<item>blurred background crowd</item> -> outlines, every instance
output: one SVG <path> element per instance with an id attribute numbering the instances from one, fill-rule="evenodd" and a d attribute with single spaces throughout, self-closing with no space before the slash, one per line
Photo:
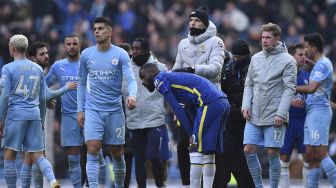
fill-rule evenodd
<path id="1" fill-rule="evenodd" d="M 20 33 L 26 35 L 32 43 L 37 40 L 45 41 L 49 46 L 50 63 L 64 57 L 63 42 L 64 36 L 74 34 L 80 37 L 83 49 L 94 44 L 94 37 L 92 31 L 92 21 L 99 16 L 108 16 L 113 22 L 113 44 L 120 44 L 126 41 L 130 43 L 137 37 L 145 37 L 149 38 L 152 53 L 163 63 L 170 67 L 174 64 L 177 52 L 177 47 L 180 40 L 186 37 L 189 31 L 189 12 L 200 6 L 208 7 L 210 20 L 217 26 L 217 30 L 222 36 L 226 49 L 230 50 L 232 42 L 239 38 L 247 40 L 253 53 L 260 50 L 260 26 L 272 21 L 282 27 L 282 34 L 281 39 L 288 45 L 302 42 L 303 35 L 312 32 L 320 32 L 326 41 L 325 53 L 332 61 L 336 73 L 336 35 L 332 32 L 336 31 L 336 0 L 226 0 L 210 0 L 206 1 L 198 0 L 0 0 L 0 67 L 11 61 L 8 50 L 8 40 L 14 34 Z M 330 130 L 335 133 L 335 120 Z M 330 146 L 336 154 L 336 144 Z M 61 165 L 57 165 L 56 170 L 63 169 Z M 336 136 L 332 132 L 331 143 Z M 59 147 L 55 153 L 62 153 Z M 62 160 L 60 156 L 55 160 Z M 59 177 L 63 173 L 57 173 Z"/>

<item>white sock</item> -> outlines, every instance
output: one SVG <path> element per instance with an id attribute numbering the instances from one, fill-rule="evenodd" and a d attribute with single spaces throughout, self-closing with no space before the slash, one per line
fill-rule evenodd
<path id="1" fill-rule="evenodd" d="M 308 183 L 307 179 L 309 168 L 309 163 L 305 162 L 304 161 L 302 171 L 303 183 L 303 187 L 308 187 Z"/>
<path id="2" fill-rule="evenodd" d="M 190 156 L 191 167 L 190 168 L 190 188 L 200 188 L 201 186 L 201 182 L 203 167 L 203 155 L 202 153 L 194 152 L 189 154 Z"/>
<path id="3" fill-rule="evenodd" d="M 213 185 L 214 178 L 216 169 L 215 166 L 215 155 L 203 155 L 203 187 L 209 187 L 211 188 Z"/>
<path id="4" fill-rule="evenodd" d="M 279 183 L 281 188 L 288 188 L 290 184 L 289 168 L 289 162 L 285 162 L 281 161 L 281 170 L 280 181 Z"/>

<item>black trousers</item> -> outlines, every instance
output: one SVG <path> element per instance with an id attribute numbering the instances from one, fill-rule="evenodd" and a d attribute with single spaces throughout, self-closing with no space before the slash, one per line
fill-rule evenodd
<path id="1" fill-rule="evenodd" d="M 231 172 L 236 179 L 238 187 L 245 188 L 255 188 L 254 184 L 248 168 L 245 156 L 243 149 L 243 145 L 244 129 L 245 121 L 231 122 L 229 117 L 229 122 L 225 129 L 224 134 L 224 153 L 220 154 L 216 154 L 215 158 L 216 164 L 216 170 L 215 177 L 213 185 L 213 188 L 226 188 L 228 183 L 230 182 L 231 176 Z"/>
<path id="2" fill-rule="evenodd" d="M 163 187 L 163 169 L 160 152 L 160 141 L 162 137 L 161 131 L 156 127 L 152 128 L 139 129 L 131 130 L 132 134 L 132 138 L 131 138 L 134 154 L 135 160 L 136 180 L 139 188 L 146 188 L 146 181 L 147 177 L 145 164 L 147 160 L 150 160 L 152 164 L 152 172 L 154 177 L 155 183 L 157 187 Z"/>

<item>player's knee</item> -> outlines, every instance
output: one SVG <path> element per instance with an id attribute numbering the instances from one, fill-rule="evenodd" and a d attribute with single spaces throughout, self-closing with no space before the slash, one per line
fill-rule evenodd
<path id="1" fill-rule="evenodd" d="M 250 145 L 248 144 L 244 146 L 244 153 L 247 154 L 251 154 L 256 153 L 257 148 L 256 147 L 255 145 Z"/>
<path id="2" fill-rule="evenodd" d="M 269 157 L 274 157 L 279 155 L 279 149 L 272 148 L 268 148 L 267 152 Z"/>
<path id="3" fill-rule="evenodd" d="M 112 157 L 118 157 L 116 158 L 122 157 L 123 153 L 123 150 L 121 146 L 119 147 L 114 146 L 112 147 L 111 148 L 111 153 Z"/>
<path id="4" fill-rule="evenodd" d="M 213 154 L 211 155 L 204 155 L 203 159 L 203 163 L 206 164 L 215 164 L 215 155 Z"/>
<path id="5" fill-rule="evenodd" d="M 87 151 L 88 153 L 98 155 L 101 147 L 101 144 L 93 142 L 88 143 L 87 141 Z"/>
<path id="6" fill-rule="evenodd" d="M 193 164 L 197 164 L 202 165 L 203 163 L 203 154 L 198 152 L 192 152 L 194 153 L 190 153 L 190 163 Z"/>

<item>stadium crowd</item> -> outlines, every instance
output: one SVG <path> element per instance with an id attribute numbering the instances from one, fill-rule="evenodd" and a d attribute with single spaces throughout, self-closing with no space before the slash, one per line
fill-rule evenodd
<path id="1" fill-rule="evenodd" d="M 219 35 L 223 40 L 226 50 L 232 51 L 237 39 L 243 39 L 248 43 L 251 56 L 261 50 L 260 40 L 261 36 L 260 28 L 265 24 L 271 22 L 278 24 L 281 29 L 281 41 L 288 46 L 304 42 L 304 35 L 313 32 L 319 32 L 323 37 L 325 42 L 323 53 L 332 61 L 334 74 L 336 70 L 336 37 L 332 32 L 336 27 L 336 1 L 328 0 L 323 1 L 315 0 L 301 2 L 301 1 L 242 0 L 234 1 L 211 1 L 205 2 L 194 0 L 183 1 L 179 0 L 164 1 L 156 0 L 129 0 L 125 1 L 111 0 L 54 0 L 50 1 L 28 0 L 0 1 L 0 38 L 4 39 L 0 41 L 0 67 L 11 61 L 10 53 L 8 49 L 8 39 L 13 35 L 19 33 L 28 37 L 29 42 L 40 41 L 46 42 L 49 53 L 49 59 L 50 65 L 56 61 L 67 56 L 63 47 L 65 38 L 71 35 L 80 37 L 81 49 L 88 48 L 96 44 L 97 39 L 94 35 L 93 26 L 95 18 L 103 16 L 108 17 L 112 22 L 112 43 L 118 45 L 126 42 L 131 44 L 140 37 L 148 38 L 151 54 L 155 57 L 169 69 L 176 69 L 174 65 L 180 41 L 188 35 L 191 13 L 196 7 L 203 6 L 209 7 L 209 19 L 216 27 Z M 329 139 L 330 146 L 329 153 L 335 162 L 336 152 L 336 119 L 334 114 L 331 125 Z M 331 100 L 336 102 L 336 86 L 332 91 Z M 198 74 L 194 66 L 186 71 Z M 170 127 L 172 133 L 176 132 L 174 122 Z M 264 169 L 268 159 L 260 161 Z M 176 72 L 186 72 L 185 67 L 177 67 L 184 69 Z M 60 114 L 55 116 L 58 120 Z M 177 138 L 174 134 L 172 138 Z M 334 77 L 334 86 L 336 81 Z"/>

